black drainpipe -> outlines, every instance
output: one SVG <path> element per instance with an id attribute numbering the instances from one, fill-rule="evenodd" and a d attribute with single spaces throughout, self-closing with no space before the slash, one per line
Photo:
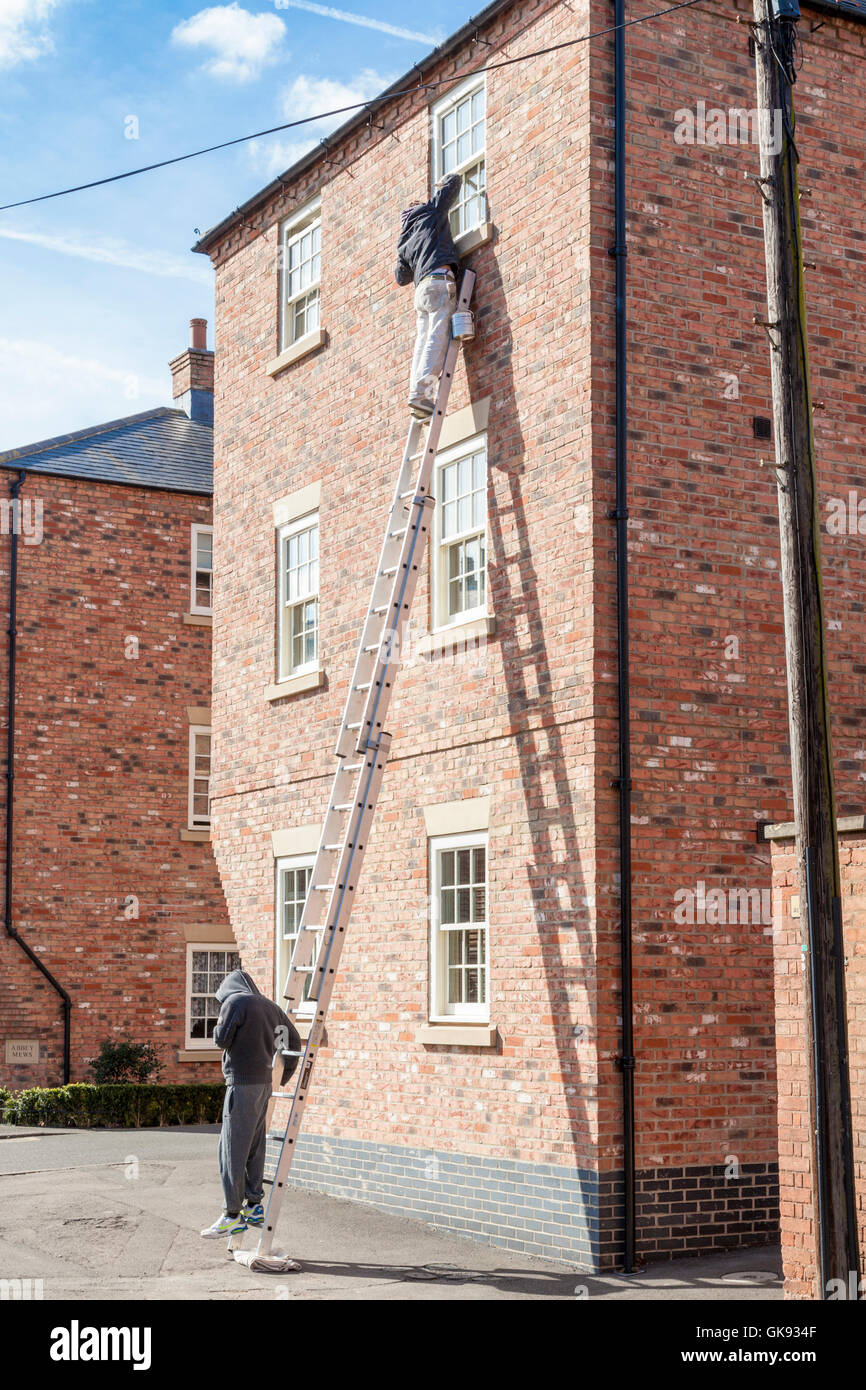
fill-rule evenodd
<path id="1" fill-rule="evenodd" d="M 626 195 L 625 160 L 626 109 L 625 98 L 625 0 L 615 0 L 615 242 L 610 252 L 616 263 L 616 505 L 612 515 L 616 522 L 618 658 L 619 773 L 615 783 L 619 790 L 621 919 L 620 924 L 621 987 L 621 1057 L 623 1128 L 623 1232 L 624 1272 L 633 1273 L 635 1252 L 635 1144 L 632 925 L 630 700 L 629 681 L 627 453 L 626 294 Z"/>
<path id="2" fill-rule="evenodd" d="M 61 998 L 63 1005 L 64 1029 L 63 1060 L 63 1085 L 70 1082 L 70 1036 L 71 1002 L 70 997 L 28 944 L 22 938 L 12 925 L 13 816 L 14 804 L 15 679 L 17 644 L 17 631 L 16 626 L 17 604 L 18 539 L 20 527 L 20 507 L 19 492 L 27 476 L 22 469 L 10 490 L 13 505 L 11 509 L 12 519 L 10 538 L 9 635 L 9 674 L 7 724 L 6 799 L 5 884 L 4 918 L 6 934 L 17 943 Z"/>

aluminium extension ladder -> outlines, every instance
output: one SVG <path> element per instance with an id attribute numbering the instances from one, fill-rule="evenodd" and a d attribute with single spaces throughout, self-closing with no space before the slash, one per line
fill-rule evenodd
<path id="1" fill-rule="evenodd" d="M 411 422 L 336 747 L 338 763 L 284 992 L 287 1013 L 294 1014 L 305 995 L 315 1003 L 315 1014 L 296 1075 L 297 1081 L 256 1254 L 269 1255 L 316 1061 L 391 740 L 383 728 L 435 504 L 430 492 L 434 461 L 462 340 L 451 338 L 431 419 Z M 473 271 L 465 271 L 454 312 L 468 312 L 476 278 Z M 289 1099 L 286 1093 L 275 1093 L 272 1099 Z"/>

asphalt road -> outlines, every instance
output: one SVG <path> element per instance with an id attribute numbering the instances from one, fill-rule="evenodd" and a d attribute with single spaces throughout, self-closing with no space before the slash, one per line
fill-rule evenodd
<path id="1" fill-rule="evenodd" d="M 282 1276 L 256 1275 L 227 1257 L 223 1241 L 203 1241 L 198 1232 L 220 1213 L 220 1194 L 216 1164 L 217 1126 L 181 1130 L 59 1131 L 0 1128 L 0 1280 L 32 1279 L 44 1300 L 274 1300 L 514 1300 L 681 1300 L 781 1300 L 778 1251 L 767 1249 L 652 1265 L 636 1276 L 589 1276 L 574 1267 L 500 1250 L 370 1206 L 303 1191 L 288 1191 L 281 1214 L 278 1243 L 302 1264 L 301 1272 Z"/>

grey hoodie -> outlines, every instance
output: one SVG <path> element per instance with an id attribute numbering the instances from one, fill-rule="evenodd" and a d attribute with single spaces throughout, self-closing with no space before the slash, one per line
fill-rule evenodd
<path id="1" fill-rule="evenodd" d="M 263 1084 L 271 1081 L 273 1064 L 276 1052 L 302 1051 L 299 1034 L 286 1014 L 273 1002 L 262 995 L 249 975 L 240 969 L 228 974 L 217 989 L 215 996 L 221 1007 L 214 1033 L 214 1044 L 223 1049 L 222 1070 L 228 1085 Z M 298 1063 L 298 1057 L 285 1057 L 281 1084 L 287 1083 Z"/>

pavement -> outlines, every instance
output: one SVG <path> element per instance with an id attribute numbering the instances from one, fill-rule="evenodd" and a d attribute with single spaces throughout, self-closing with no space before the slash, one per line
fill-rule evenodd
<path id="1" fill-rule="evenodd" d="M 782 1299 L 779 1252 L 771 1247 L 650 1265 L 638 1275 L 591 1276 L 568 1264 L 515 1254 L 362 1204 L 289 1188 L 283 1203 L 276 1244 L 301 1262 L 301 1272 L 281 1276 L 257 1275 L 227 1257 L 225 1242 L 202 1240 L 198 1232 L 218 1215 L 221 1204 L 216 1162 L 218 1126 L 139 1130 L 47 1130 L 0 1126 L 0 1280 L 40 1279 L 39 1294 L 46 1300 L 472 1300 L 767 1300 Z"/>

